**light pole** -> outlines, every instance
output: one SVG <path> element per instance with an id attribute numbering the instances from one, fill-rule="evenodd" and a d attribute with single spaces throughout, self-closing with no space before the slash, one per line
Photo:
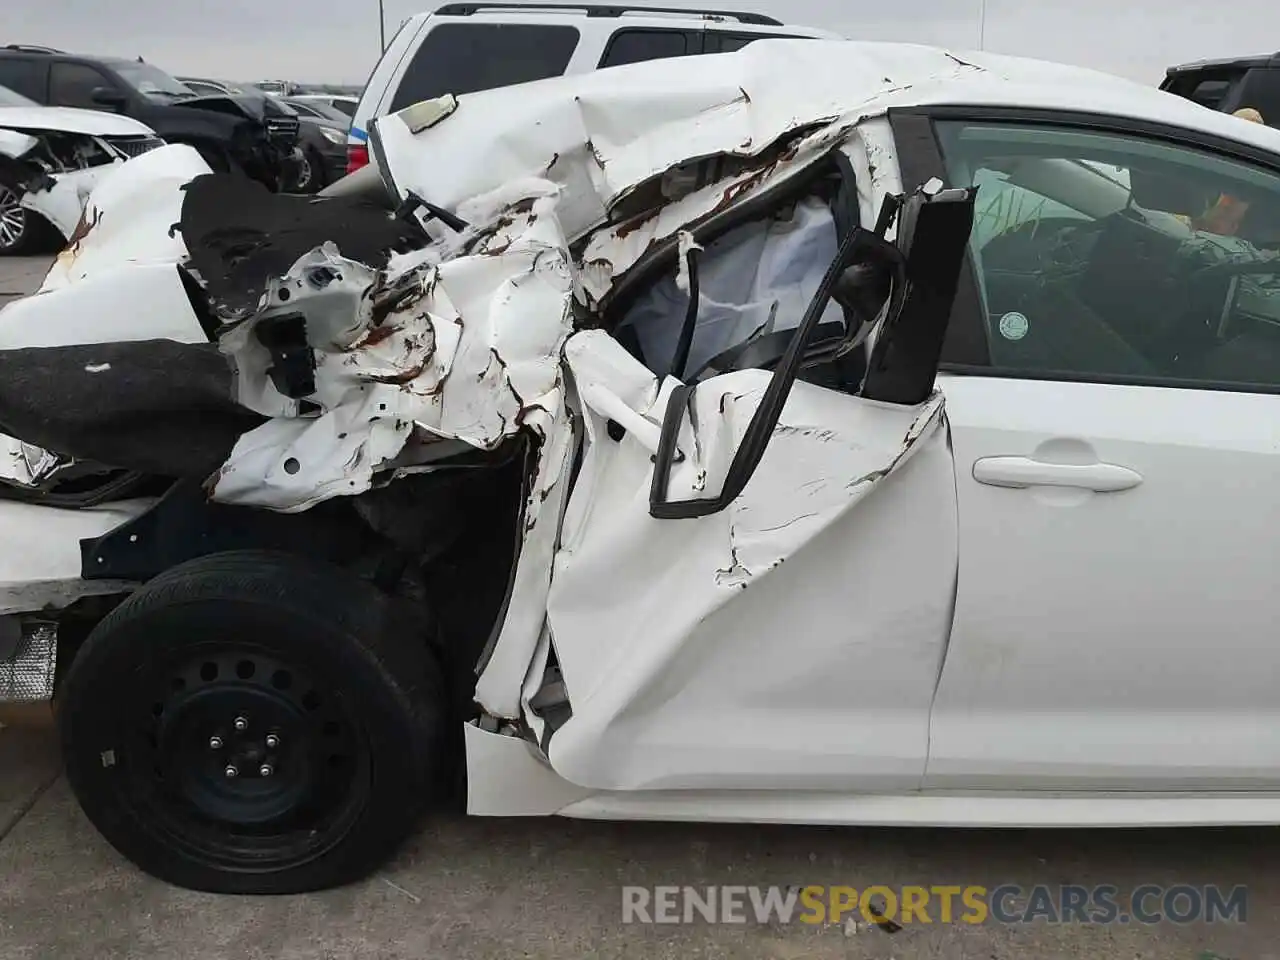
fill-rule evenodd
<path id="1" fill-rule="evenodd" d="M 384 53 L 386 49 L 385 32 L 385 23 L 384 0 L 378 0 L 379 18 L 380 50 Z"/>
<path id="2" fill-rule="evenodd" d="M 979 51 L 985 51 L 985 46 L 986 17 L 987 11 L 987 0 L 980 0 L 979 23 Z"/>

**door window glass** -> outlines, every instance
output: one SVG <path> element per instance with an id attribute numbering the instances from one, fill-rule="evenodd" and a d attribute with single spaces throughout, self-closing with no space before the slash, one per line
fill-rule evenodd
<path id="1" fill-rule="evenodd" d="M 58 106 L 67 106 L 94 109 L 102 108 L 92 100 L 92 93 L 97 87 L 112 86 L 100 71 L 88 65 L 75 63 L 54 63 L 51 68 L 50 89 L 50 104 Z"/>
<path id="2" fill-rule="evenodd" d="M 1083 379 L 1094 377 L 1280 388 L 1280 178 L 1272 171 L 1199 149 L 1136 136 L 1064 127 L 1017 124 L 943 122 L 937 126 L 951 183 L 980 186 L 969 251 L 976 271 L 992 365 L 1005 371 Z"/>
<path id="3" fill-rule="evenodd" d="M 42 102 L 44 95 L 43 83 L 45 75 L 42 65 L 33 60 L 19 57 L 0 57 L 0 85 L 22 96 L 38 102 Z"/>

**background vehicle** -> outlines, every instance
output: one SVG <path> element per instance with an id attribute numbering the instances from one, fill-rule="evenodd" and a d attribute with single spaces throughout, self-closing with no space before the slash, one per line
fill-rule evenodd
<path id="1" fill-rule="evenodd" d="M 361 96 L 349 130 L 347 172 L 353 172 L 369 163 L 366 128 L 370 120 L 417 102 L 449 94 L 459 95 L 541 79 L 647 60 L 730 52 L 764 37 L 840 39 L 838 33 L 792 25 L 762 15 L 708 10 L 555 4 L 449 3 L 430 13 L 422 13 L 404 22 L 377 64 Z"/>
<path id="2" fill-rule="evenodd" d="M 295 103 L 299 102 L 316 103 L 324 105 L 344 115 L 349 121 L 354 115 L 359 103 L 359 97 L 343 94 L 307 94 L 296 94 L 289 97 L 290 101 Z"/>
<path id="3" fill-rule="evenodd" d="M 342 111 L 328 104 L 324 98 L 300 97 L 283 97 L 279 98 L 304 117 L 320 118 L 337 123 L 341 123 L 349 126 L 350 117 Z"/>
<path id="4" fill-rule="evenodd" d="M 298 112 L 301 121 L 299 146 L 302 153 L 291 189 L 296 192 L 313 193 L 344 175 L 346 162 L 346 139 L 350 121 L 348 117 L 320 100 L 309 100 L 285 96 L 281 101 Z"/>
<path id="5" fill-rule="evenodd" d="M 298 92 L 299 85 L 288 81 L 263 80 L 263 81 L 254 81 L 253 86 L 265 93 L 275 96 L 285 96 Z"/>
<path id="6" fill-rule="evenodd" d="M 115 112 L 146 124 L 167 142 L 188 144 L 196 148 L 215 170 L 238 169 L 274 190 L 288 182 L 299 126 L 296 114 L 266 97 L 216 95 L 201 97 L 159 68 L 140 61 L 0 48 L 0 82 L 40 104 Z"/>
<path id="7" fill-rule="evenodd" d="M 1280 53 L 1253 57 L 1201 61 L 1170 67 L 1160 86 L 1162 90 L 1181 96 L 1221 112 L 1231 113 L 1240 108 L 1251 107 L 1260 111 L 1266 124 L 1280 127 Z"/>
<path id="8" fill-rule="evenodd" d="M 0 85 L 0 255 L 20 255 L 40 252 L 63 244 L 79 221 L 81 198 L 109 166 L 163 145 L 153 130 L 134 120 L 97 111 L 44 107 Z"/>

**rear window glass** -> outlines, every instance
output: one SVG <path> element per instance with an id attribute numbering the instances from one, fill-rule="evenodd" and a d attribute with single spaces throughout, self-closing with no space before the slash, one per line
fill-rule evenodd
<path id="1" fill-rule="evenodd" d="M 0 58 L 0 85 L 25 97 L 38 101 L 43 100 L 45 91 L 43 88 L 45 73 L 35 61 L 23 58 Z"/>
<path id="2" fill-rule="evenodd" d="M 1231 88 L 1233 81 L 1222 79 L 1206 79 L 1197 83 L 1188 95 L 1190 99 L 1204 106 L 1216 109 L 1222 102 Z"/>
<path id="3" fill-rule="evenodd" d="M 1212 71 L 1181 72 L 1170 75 L 1160 88 L 1215 110 L 1221 109 L 1227 99 L 1244 75 L 1243 70 L 1224 70 L 1220 68 Z"/>
<path id="4" fill-rule="evenodd" d="M 599 66 L 606 67 L 692 55 L 700 52 L 700 33 L 673 29 L 624 29 L 613 33 Z"/>
<path id="5" fill-rule="evenodd" d="M 390 106 L 392 113 L 417 102 L 449 94 L 459 95 L 558 76 L 565 72 L 579 40 L 577 28 L 562 25 L 445 23 L 431 28 L 413 56 Z"/>

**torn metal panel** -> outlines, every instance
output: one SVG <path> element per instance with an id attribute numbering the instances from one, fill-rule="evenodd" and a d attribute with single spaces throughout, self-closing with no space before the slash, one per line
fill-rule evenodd
<path id="1" fill-rule="evenodd" d="M 562 515 L 569 498 L 570 476 L 577 447 L 570 414 L 563 402 L 539 413 L 535 427 L 545 439 L 539 452 L 537 469 L 523 510 L 524 533 L 507 610 L 494 638 L 491 651 L 476 684 L 475 701 L 493 716 L 515 719 L 522 716 L 529 672 L 540 662 L 544 663 L 550 638 L 546 633 L 546 605 L 552 577 L 552 564 L 560 537 Z"/>
<path id="2" fill-rule="evenodd" d="M 853 167 L 861 223 L 869 225 L 875 224 L 880 212 L 880 205 L 884 197 L 902 194 L 906 189 L 900 178 L 896 143 L 889 120 L 883 115 L 861 121 L 852 131 L 841 149 Z M 888 240 L 896 236 L 896 222 L 890 226 L 886 236 Z"/>
<path id="3" fill-rule="evenodd" d="M 36 488 L 70 465 L 72 461 L 44 449 L 9 436 L 0 435 L 0 479 L 20 486 Z"/>
<path id="4" fill-rule="evenodd" d="M 210 173 L 210 169 L 194 148 L 175 144 L 154 149 L 114 168 L 94 185 L 70 230 L 64 232 L 69 242 L 54 262 L 41 287 L 41 292 L 57 289 L 103 271 L 128 265 L 177 264 L 185 259 L 187 252 L 181 232 L 173 229 L 180 219 L 185 187 L 193 178 Z"/>
<path id="5" fill-rule="evenodd" d="M 103 177 L 106 167 L 95 167 L 51 176 L 53 183 L 45 189 L 29 191 L 22 196 L 21 205 L 26 209 L 38 213 L 66 238 L 71 237 L 80 221 L 86 200 L 96 183 Z"/>
<path id="6" fill-rule="evenodd" d="M 554 215 L 554 187 L 544 183 L 503 211 L 473 251 L 437 264 L 429 250 L 395 259 L 381 272 L 342 257 L 328 244 L 302 257 L 284 277 L 269 284 L 259 311 L 224 334 L 220 343 L 237 368 L 239 402 L 274 419 L 244 436 L 209 488 L 214 499 L 287 511 L 300 510 L 331 496 L 356 494 L 371 487 L 375 473 L 400 453 L 415 425 L 435 436 L 459 440 L 488 451 L 526 427 L 546 438 L 563 411 L 559 350 L 571 327 L 572 276 L 567 248 Z M 311 413 L 300 419 L 300 400 L 283 395 L 268 373 L 273 359 L 258 334 L 263 324 L 291 313 L 306 318 L 306 339 L 314 357 L 314 391 L 304 398 Z"/>

